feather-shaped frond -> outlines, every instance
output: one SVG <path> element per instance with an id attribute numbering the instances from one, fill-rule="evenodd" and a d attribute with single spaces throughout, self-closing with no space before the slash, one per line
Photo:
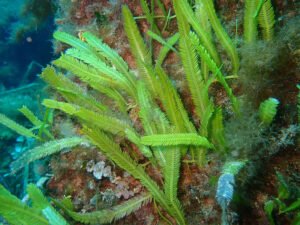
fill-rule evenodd
<path id="1" fill-rule="evenodd" d="M 23 136 L 34 138 L 38 139 L 38 138 L 32 131 L 17 123 L 10 119 L 4 115 L 0 113 L 0 124 L 4 125 L 5 126 L 19 134 Z"/>
<path id="2" fill-rule="evenodd" d="M 264 125 L 270 125 L 273 120 L 277 112 L 277 108 L 279 104 L 279 101 L 275 98 L 269 98 L 260 104 L 259 111 L 259 115 L 260 119 Z"/>
<path id="3" fill-rule="evenodd" d="M 152 64 L 152 57 L 145 44 L 141 35 L 139 31 L 136 23 L 131 12 L 127 6 L 123 6 L 122 8 L 122 12 L 124 21 L 124 27 L 130 46 L 132 54 L 133 53 L 135 60 L 137 64 L 137 68 L 139 71 L 141 76 L 145 83 L 149 86 L 151 94 L 155 96 L 156 91 L 155 76 L 153 72 L 153 69 L 148 66 Z"/>
<path id="4" fill-rule="evenodd" d="M 103 87 L 100 88 L 102 89 L 98 91 L 102 93 L 105 95 L 113 100 L 114 100 L 120 111 L 121 112 L 127 113 L 128 108 L 128 104 L 127 101 L 121 93 L 117 90 L 113 88 Z"/>
<path id="5" fill-rule="evenodd" d="M 172 215 L 174 215 L 170 206 L 168 202 L 163 193 L 158 186 L 148 175 L 143 168 L 139 165 L 125 153 L 121 150 L 119 146 L 110 138 L 102 132 L 94 129 L 85 129 L 85 133 L 94 144 L 112 160 L 120 167 L 125 170 L 137 179 L 139 179 L 141 182 L 148 190 L 152 195 L 155 200 L 160 204 Z"/>
<path id="6" fill-rule="evenodd" d="M 105 77 L 109 77 L 116 81 L 117 82 L 119 87 L 127 92 L 132 97 L 136 97 L 135 94 L 135 89 L 127 79 L 127 78 L 123 76 L 120 72 L 113 68 L 108 66 L 96 56 L 79 50 L 74 48 L 72 48 L 67 50 L 65 54 L 73 57 L 79 59 L 85 63 L 98 70 L 101 74 L 101 75 L 105 75 Z"/>
<path id="7" fill-rule="evenodd" d="M 164 160 L 164 164 L 163 168 L 164 174 L 164 190 L 167 198 L 173 208 L 173 212 L 176 216 L 178 224 L 185 224 L 184 214 L 182 210 L 179 202 L 177 198 L 177 188 L 179 176 L 180 162 L 181 157 L 181 153 L 183 150 L 185 155 L 186 150 L 177 147 L 173 149 L 166 148 L 162 148 L 154 149 L 154 155 L 157 149 L 162 156 L 163 153 Z M 173 123 L 177 127 L 175 128 L 178 132 L 182 129 L 185 130 L 185 126 L 184 121 L 181 117 L 183 115 L 177 113 L 176 102 L 175 98 L 178 97 L 174 87 L 171 84 L 167 76 L 161 68 L 158 65 L 155 70 L 160 78 L 160 85 L 159 96 L 163 103 L 165 109 L 169 118 Z"/>
<path id="8" fill-rule="evenodd" d="M 158 105 L 150 95 L 150 94 L 145 84 L 141 81 L 139 81 L 137 86 L 138 94 L 138 96 L 139 116 L 143 125 L 144 130 L 146 134 L 163 133 L 164 131 L 169 129 L 169 122 L 166 117 L 164 112 L 160 109 Z"/>
<path id="9" fill-rule="evenodd" d="M 79 106 L 63 102 L 59 102 L 54 100 L 47 99 L 43 101 L 43 105 L 44 105 L 49 108 L 58 109 L 66 113 L 77 117 L 107 132 L 114 133 L 112 134 L 124 135 L 126 129 L 132 129 L 130 125 L 124 121 L 118 119 L 114 117 L 112 117 L 102 113 L 97 113 Z"/>
<path id="10" fill-rule="evenodd" d="M 207 137 L 209 134 L 209 130 L 208 132 L 209 125 L 211 121 L 211 119 L 213 115 L 215 108 L 214 103 L 213 105 L 212 101 L 209 101 L 206 107 L 206 109 L 200 120 L 201 125 L 199 129 L 199 134 L 205 137 Z M 202 92 L 205 92 L 205 90 L 208 94 L 209 83 L 207 83 L 203 88 Z"/>
<path id="11" fill-rule="evenodd" d="M 140 108 L 139 115 L 140 118 L 144 129 L 147 134 L 153 134 L 158 132 L 152 120 L 153 112 L 153 110 L 155 106 L 154 104 L 155 104 L 152 100 L 148 91 L 146 88 L 144 83 L 140 82 L 139 81 L 137 89 L 138 93 L 138 104 Z"/>
<path id="12" fill-rule="evenodd" d="M 11 168 L 13 173 L 14 173 L 19 170 L 25 166 L 29 163 L 34 161 L 56 153 L 66 148 L 71 148 L 76 146 L 82 144 L 88 143 L 86 139 L 78 137 L 73 137 L 71 138 L 66 138 L 58 140 L 52 141 L 47 142 L 39 146 L 27 151 L 11 164 Z"/>
<path id="13" fill-rule="evenodd" d="M 103 86 L 115 86 L 115 87 L 119 85 L 116 79 L 114 79 L 110 77 L 104 76 L 100 76 L 103 75 L 100 71 L 94 68 L 89 66 L 82 62 L 70 56 L 64 55 L 63 55 L 58 59 L 53 61 L 53 64 L 59 67 L 67 70 L 78 76 L 83 81 L 89 84 L 89 85 L 97 90 L 101 90 L 102 85 Z"/>
<path id="14" fill-rule="evenodd" d="M 165 133 L 170 132 L 170 129 L 174 130 L 164 112 L 158 107 L 155 107 L 153 111 L 153 115 L 152 117 L 158 132 L 159 133 Z"/>
<path id="15" fill-rule="evenodd" d="M 198 60 L 195 48 L 189 37 L 190 29 L 188 29 L 187 18 L 186 13 L 191 10 L 189 6 L 186 1 L 174 1 L 174 6 L 177 18 L 179 31 L 180 35 L 180 43 L 179 41 L 180 53 L 181 59 L 186 76 L 189 88 L 193 101 L 195 108 L 196 115 L 200 118 L 201 122 L 201 129 L 206 130 L 206 121 L 208 121 L 208 115 L 210 114 L 207 109 L 213 108 L 212 103 L 209 98 L 207 86 L 206 82 L 201 75 L 200 69 L 198 64 Z M 188 126 L 189 132 L 195 132 L 191 130 L 191 126 Z M 175 101 L 180 104 L 177 98 Z M 183 110 L 180 114 L 184 115 Z M 183 3 L 182 7 L 179 6 Z M 184 123 L 189 124 L 187 121 Z M 193 14 L 194 12 L 190 12 Z M 182 15 L 185 14 L 185 16 Z M 181 108 L 179 104 L 180 109 Z"/>
<path id="16" fill-rule="evenodd" d="M 244 21 L 244 40 L 246 43 L 250 43 L 256 40 L 258 31 L 257 28 L 258 24 L 257 17 L 255 16 L 259 3 L 260 0 L 246 0 L 245 2 Z"/>
<path id="17" fill-rule="evenodd" d="M 164 173 L 164 190 L 166 195 L 168 199 L 171 203 L 177 216 L 181 220 L 180 224 L 185 224 L 184 214 L 177 198 L 177 190 L 179 175 L 180 166 L 181 152 L 185 155 L 187 150 L 186 146 L 181 146 L 181 148 L 177 147 L 173 148 L 160 148 L 157 150 L 162 151 L 165 161 L 163 169 Z M 169 79 L 161 67 L 157 66 L 156 68 L 156 72 L 159 78 L 160 84 L 159 96 L 163 104 L 163 106 L 169 119 L 175 127 L 176 132 L 182 132 L 186 131 L 189 124 L 184 123 L 189 120 L 186 113 L 181 114 L 176 111 L 178 111 L 177 104 L 175 98 L 179 98 L 175 89 L 172 85 Z M 163 133 L 170 132 L 165 129 Z M 154 154 L 156 153 L 157 149 L 154 149 Z M 182 118 L 182 116 L 186 116 L 188 118 Z M 182 108 L 179 109 L 184 110 L 182 105 Z M 178 103 L 181 104 L 181 101 Z"/>
<path id="18" fill-rule="evenodd" d="M 145 145 L 154 146 L 172 146 L 185 145 L 189 145 L 202 146 L 208 148 L 213 148 L 213 146 L 207 139 L 207 138 L 200 136 L 195 133 L 176 133 L 172 134 L 159 134 L 144 136 L 141 137 L 141 143 Z"/>
<path id="19" fill-rule="evenodd" d="M 26 205 L 20 200 L 16 197 L 14 196 L 1 185 L 0 186 L 0 214 L 9 224 L 14 225 L 21 225 L 19 224 L 26 225 L 49 225 L 49 223 L 42 215 L 39 210 L 30 207 Z"/>
<path id="20" fill-rule="evenodd" d="M 135 82 L 135 76 L 131 73 L 129 71 L 128 65 L 124 60 L 116 51 L 112 49 L 100 39 L 94 35 L 88 32 L 84 32 L 86 33 L 83 33 L 83 36 L 89 45 L 93 47 L 96 51 L 112 64 L 117 70 L 125 76 L 126 76 L 133 86 L 134 86 Z"/>
<path id="21" fill-rule="evenodd" d="M 95 98 L 91 96 L 86 93 L 78 86 L 78 91 L 62 88 L 60 87 L 56 87 L 56 90 L 60 93 L 61 93 L 64 98 L 69 102 L 74 103 L 80 106 L 96 111 L 108 111 L 108 107 L 98 102 Z"/>
<path id="22" fill-rule="evenodd" d="M 91 66 L 101 72 L 101 74 L 105 74 L 106 76 L 111 77 L 114 79 L 116 79 L 120 82 L 125 82 L 123 81 L 127 79 L 123 77 L 123 75 L 114 68 L 107 65 L 100 59 L 95 55 L 89 54 L 83 51 L 81 51 L 75 48 L 69 48 L 65 53 L 65 54 L 73 57 L 79 59 L 85 63 Z"/>
<path id="23" fill-rule="evenodd" d="M 170 80 L 165 72 L 160 66 L 156 66 L 156 73 L 158 77 L 159 83 L 160 85 L 159 96 L 163 105 L 163 107 L 172 125 L 176 126 L 176 130 L 179 132 L 186 132 L 184 131 L 192 132 L 196 132 L 196 130 L 193 125 L 189 120 L 189 119 L 188 115 L 178 94 L 176 89 L 172 84 Z"/>
<path id="24" fill-rule="evenodd" d="M 117 80 L 110 77 L 101 76 L 99 71 L 72 57 L 66 55 L 62 55 L 59 59 L 54 61 L 53 63 L 58 66 L 68 70 L 70 71 L 79 77 L 83 81 L 87 83 L 96 90 L 106 95 L 116 101 L 117 104 L 121 110 L 124 108 L 124 103 L 126 106 L 126 102 L 125 100 L 122 96 L 117 89 L 121 87 L 118 81 Z"/>
<path id="25" fill-rule="evenodd" d="M 214 114 L 211 120 L 210 130 L 209 131 L 212 142 L 218 151 L 225 152 L 226 148 L 226 143 L 224 130 L 223 117 L 222 108 L 217 108 L 214 112 Z"/>
<path id="26" fill-rule="evenodd" d="M 190 31 L 191 29 L 191 28 L 190 24 L 189 24 L 184 12 L 182 9 L 182 5 L 180 5 L 180 2 L 182 1 L 174 0 L 173 3 L 174 10 L 176 15 L 178 30 L 180 35 L 180 39 L 186 37 Z"/>
<path id="27" fill-rule="evenodd" d="M 232 62 L 233 68 L 233 73 L 237 75 L 239 68 L 239 58 L 237 52 L 237 50 L 232 41 L 221 24 L 221 23 L 217 16 L 216 12 L 214 8 L 214 4 L 212 0 L 202 0 L 203 4 L 209 17 L 210 21 L 214 31 L 215 31 L 216 35 L 229 56 Z"/>
<path id="28" fill-rule="evenodd" d="M 55 39 L 67 44 L 77 49 L 83 51 L 91 53 L 89 54 L 94 54 L 93 48 L 91 47 L 86 43 L 85 43 L 78 38 L 75 37 L 65 32 L 57 31 L 55 32 L 54 32 L 53 36 Z"/>
<path id="29" fill-rule="evenodd" d="M 200 118 L 204 115 L 206 108 L 206 106 L 209 100 L 208 95 L 208 93 L 204 93 L 200 91 L 202 90 L 204 84 L 201 75 L 198 63 L 198 61 L 195 48 L 191 42 L 188 36 L 181 39 L 180 40 L 180 53 L 182 62 L 186 76 L 186 77 L 193 101 L 196 108 L 196 113 L 199 118 Z"/>
<path id="30" fill-rule="evenodd" d="M 194 12 L 189 4 L 186 0 L 175 0 L 174 2 L 175 12 L 176 10 L 176 15 L 181 14 L 184 16 L 185 20 L 187 20 L 191 25 L 201 40 L 201 42 L 209 52 L 218 65 L 220 64 L 220 59 L 215 47 L 209 34 L 199 23 L 196 16 L 195 16 Z M 186 31 L 185 35 L 188 35 L 189 31 L 190 30 Z M 181 18 L 177 18 L 178 21 Z"/>
<path id="31" fill-rule="evenodd" d="M 127 6 L 123 6 L 122 9 L 123 18 L 124 22 L 124 28 L 128 39 L 130 44 L 131 50 L 135 58 L 135 59 L 139 59 L 144 63 L 151 63 L 151 56 L 148 51 L 146 46 L 140 33 L 136 23 L 130 10 Z"/>
<path id="32" fill-rule="evenodd" d="M 206 89 L 203 80 L 201 79 L 200 72 L 198 65 L 196 54 L 190 41 L 187 41 L 188 36 L 184 38 L 180 39 L 180 53 L 188 82 L 189 88 L 192 94 L 193 99 L 196 107 L 196 112 L 201 120 L 201 128 L 206 129 L 205 121 L 208 117 L 209 110 L 211 105 L 208 95 L 208 89 Z M 192 123 L 189 120 L 187 113 L 177 92 L 170 82 L 167 76 L 161 68 L 157 67 L 156 72 L 159 78 L 160 90 L 160 98 L 163 104 L 165 110 L 170 120 L 175 127 L 178 132 L 196 132 L 196 130 Z M 202 151 L 194 150 L 196 151 L 197 161 L 203 161 L 203 157 L 200 157 Z M 181 149 L 184 151 L 181 153 L 185 154 L 186 149 Z"/>
<path id="33" fill-rule="evenodd" d="M 199 134 L 204 137 L 208 137 L 209 135 L 209 126 L 211 122 L 211 119 L 213 115 L 215 108 L 213 102 L 209 99 L 206 104 L 206 108 L 204 112 L 204 113 L 200 119 L 200 125 L 201 125 L 198 131 Z M 205 164 L 206 160 L 206 156 L 207 148 L 203 146 L 198 146 L 197 149 L 195 147 L 191 148 L 192 153 L 195 157 L 195 159 L 198 165 L 202 166 Z M 201 90 L 202 95 L 205 96 L 205 100 L 208 93 L 208 89 L 210 85 L 212 78 L 210 78 L 205 85 L 204 84 Z"/>
<path id="34" fill-rule="evenodd" d="M 166 163 L 164 169 L 163 167 L 164 175 L 164 191 L 166 195 L 167 198 L 171 204 L 174 210 L 174 213 L 178 216 L 176 217 L 180 219 L 179 224 L 185 224 L 185 220 L 183 211 L 180 203 L 177 197 L 178 182 L 180 171 L 181 150 L 179 147 L 169 148 L 171 147 L 166 147 L 162 150 L 165 151 L 165 155 Z"/>
<path id="35" fill-rule="evenodd" d="M 184 121 L 184 123 L 188 132 L 192 132 L 190 133 L 196 132 L 196 129 L 192 122 L 189 119 L 189 118 L 188 114 L 178 93 L 174 91 L 174 97 L 178 112 L 181 114 L 181 117 Z"/>
<path id="36" fill-rule="evenodd" d="M 198 39 L 196 35 L 192 32 L 190 34 L 190 41 L 192 42 L 201 58 L 205 61 L 210 69 L 213 73 L 216 78 L 221 84 L 224 88 L 226 92 L 232 103 L 235 113 L 239 113 L 239 105 L 237 100 L 233 93 L 231 88 L 230 87 L 227 83 L 224 76 L 221 71 L 217 66 L 216 64 L 210 56 L 209 54 L 204 47 L 200 44 Z"/>
<path id="37" fill-rule="evenodd" d="M 212 34 L 212 28 L 206 11 L 202 3 L 202 0 L 196 0 L 195 3 L 195 15 L 199 23 L 202 28 L 206 33 L 208 37 L 211 41 L 211 43 L 213 39 Z M 201 69 L 202 75 L 204 80 L 207 81 L 209 77 L 209 69 L 204 60 L 203 59 L 199 59 L 201 60 Z M 217 62 L 215 58 L 214 60 Z M 197 35 L 199 36 L 198 32 Z M 206 48 L 207 50 L 207 47 Z"/>
<path id="38" fill-rule="evenodd" d="M 125 202 L 111 208 L 93 212 L 85 213 L 78 213 L 70 210 L 66 208 L 61 204 L 59 204 L 69 216 L 73 218 L 76 221 L 86 224 L 98 225 L 99 224 L 109 224 L 126 216 L 139 209 L 144 205 L 150 202 L 151 200 L 151 195 L 149 194 L 142 194 L 140 195 L 135 197 Z"/>
<path id="39" fill-rule="evenodd" d="M 169 130 L 173 130 L 173 127 L 171 127 L 169 122 L 164 113 L 165 112 L 162 112 L 160 108 L 155 108 L 153 111 L 153 119 L 151 120 L 155 121 L 155 126 L 158 133 L 166 133 L 171 131 Z M 152 149 L 156 159 L 161 167 L 162 168 L 164 168 L 167 162 L 166 158 L 165 157 L 165 153 L 163 147 L 158 147 L 160 146 L 152 148 Z M 183 152 L 186 153 L 186 152 L 187 151 Z"/>
<path id="40" fill-rule="evenodd" d="M 143 125 L 143 128 L 146 134 L 153 134 L 161 132 L 164 132 L 165 127 L 169 125 L 162 112 L 152 100 L 145 86 L 146 85 L 141 82 L 140 81 L 137 88 L 138 90 L 138 104 L 140 108 L 139 112 L 139 116 Z M 164 167 L 166 161 L 164 155 L 161 148 L 157 148 L 154 152 L 155 157 L 158 161 L 161 166 Z"/>
<path id="41" fill-rule="evenodd" d="M 272 40 L 272 39 L 274 35 L 274 29 L 275 19 L 274 10 L 272 5 L 271 0 L 265 0 L 264 4 L 263 4 L 259 13 L 258 20 L 259 24 L 262 29 L 263 38 L 268 41 Z"/>
<path id="42" fill-rule="evenodd" d="M 39 119 L 37 118 L 31 110 L 27 107 L 23 105 L 22 108 L 19 109 L 19 110 L 34 126 L 38 126 L 37 127 L 42 125 L 44 123 Z"/>
<path id="43" fill-rule="evenodd" d="M 176 126 L 176 130 L 178 131 L 180 130 L 184 131 L 185 129 L 184 121 L 180 118 L 181 116 L 182 115 L 177 113 L 177 108 L 174 97 L 174 93 L 175 89 L 172 85 L 167 75 L 163 70 L 161 67 L 156 67 L 156 73 L 159 79 L 160 86 L 159 95 L 163 105 L 163 107 L 168 117 L 172 124 Z"/>
<path id="44" fill-rule="evenodd" d="M 50 225 L 66 225 L 68 224 L 62 216 L 56 211 L 45 197 L 39 188 L 32 184 L 29 184 L 27 187 L 27 191 L 31 201 L 32 201 L 32 207 L 42 212 L 42 213 L 47 219 L 48 220 Z"/>
<path id="45" fill-rule="evenodd" d="M 93 97 L 90 95 L 78 85 L 63 75 L 55 72 L 55 68 L 49 66 L 45 68 L 40 76 L 46 82 L 53 88 L 57 90 L 66 100 L 72 103 L 97 111 L 106 111 L 108 110 L 107 106 L 104 105 L 99 102 Z"/>
<path id="46" fill-rule="evenodd" d="M 195 3 L 195 16 L 199 22 L 202 28 L 206 33 L 210 39 L 211 40 L 213 40 L 212 31 L 212 29 L 211 24 L 210 24 L 208 15 L 202 2 L 202 0 L 196 0 Z M 198 36 L 200 35 L 196 32 L 198 35 Z M 201 40 L 200 36 L 199 39 Z"/>
<path id="47" fill-rule="evenodd" d="M 27 188 L 30 198 L 32 202 L 32 207 L 27 206 L 27 205 L 17 198 L 9 193 L 4 187 L 0 185 L 0 215 L 4 217 L 10 225 L 33 225 L 31 224 L 38 225 L 68 225 L 65 219 L 57 212 L 55 210 L 47 200 L 39 189 L 33 184 L 29 184 Z"/>

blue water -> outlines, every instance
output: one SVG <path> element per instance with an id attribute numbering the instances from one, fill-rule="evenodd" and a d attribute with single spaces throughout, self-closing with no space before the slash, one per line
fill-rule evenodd
<path id="1" fill-rule="evenodd" d="M 13 79 L 1 80 L 6 88 L 8 89 L 19 86 L 19 82 L 25 73 L 29 64 L 34 61 L 44 66 L 49 63 L 52 57 L 52 44 L 50 41 L 51 37 L 54 27 L 50 18 L 46 25 L 41 29 L 35 30 L 37 31 L 27 33 L 23 40 L 14 44 L 10 44 L 8 48 L 4 50 L 1 55 L 2 61 L 0 66 L 4 66 L 8 64 L 13 64 L 17 68 L 16 73 L 14 77 L 19 79 Z M 38 68 L 32 70 L 28 81 L 32 81 L 36 79 L 35 73 L 38 73 L 40 69 L 36 66 Z M 2 40 L 6 38 L 5 37 L 1 37 Z M 26 41 L 27 37 L 30 41 Z"/>
<path id="2" fill-rule="evenodd" d="M 44 67 L 49 64 L 53 56 L 52 43 L 52 35 L 55 28 L 54 21 L 54 13 L 47 16 L 39 23 L 34 26 L 30 25 L 30 17 L 22 15 L 21 11 L 25 4 L 35 2 L 31 0 L 18 0 L 14 1 L 0 0 L 0 95 L 0 113 L 4 114 L 11 119 L 27 127 L 33 126 L 21 114 L 18 109 L 25 105 L 37 116 L 41 119 L 44 111 L 40 104 L 44 92 L 42 90 L 44 84 L 38 77 Z M 23 149 L 27 146 L 27 140 L 20 142 L 18 134 L 0 125 L 0 156 L 1 160 L 0 169 L 0 183 L 10 190 L 13 193 L 19 196 L 23 194 L 20 190 L 24 189 L 23 182 L 30 176 L 22 173 L 11 176 L 9 164 L 16 156 L 18 147 L 21 143 Z M 15 36 L 14 30 L 20 30 L 20 28 L 26 28 L 27 32 L 21 32 L 21 35 Z M 29 11 L 29 15 L 36 19 L 33 14 Z M 31 180 L 28 182 L 36 182 L 36 180 Z"/>
<path id="3" fill-rule="evenodd" d="M 25 74 L 30 78 L 25 82 L 28 83 L 35 81 L 38 73 L 40 73 L 42 67 L 43 67 L 49 63 L 52 57 L 52 44 L 51 40 L 53 31 L 55 28 L 53 21 L 53 15 L 48 17 L 43 23 L 24 33 L 21 37 L 16 40 L 11 40 L 13 25 L 19 26 L 23 21 L 17 21 L 23 18 L 14 16 L 13 16 L 9 19 L 6 24 L 0 24 L 0 58 L 1 56 L 0 65 L 0 86 L 2 85 L 6 90 L 17 87 L 20 85 L 24 85 L 23 79 Z M 31 68 L 27 72 L 29 64 L 35 62 Z M 15 1 L 11 1 L 12 4 Z M 23 22 L 26 24 L 26 21 Z M 1 21 L 1 14 L 0 19 Z"/>
<path id="4" fill-rule="evenodd" d="M 33 32 L 26 33 L 26 34 L 22 41 L 11 45 L 3 52 L 1 56 L 2 60 L 2 66 L 9 62 L 14 64 L 18 68 L 17 72 L 14 76 L 17 78 L 21 78 L 26 72 L 27 68 L 30 63 L 34 61 L 38 63 L 43 66 L 47 65 L 50 61 L 52 57 L 52 49 L 51 36 L 53 32 L 54 26 L 51 19 L 49 19 L 43 28 L 37 30 Z M 15 79 L 13 83 L 9 80 L 1 80 L 7 88 L 18 87 L 20 79 Z M 36 74 L 39 73 L 40 69 L 37 65 L 32 70 L 29 76 L 29 82 L 36 80 Z M 30 42 L 25 39 L 29 38 Z"/>

